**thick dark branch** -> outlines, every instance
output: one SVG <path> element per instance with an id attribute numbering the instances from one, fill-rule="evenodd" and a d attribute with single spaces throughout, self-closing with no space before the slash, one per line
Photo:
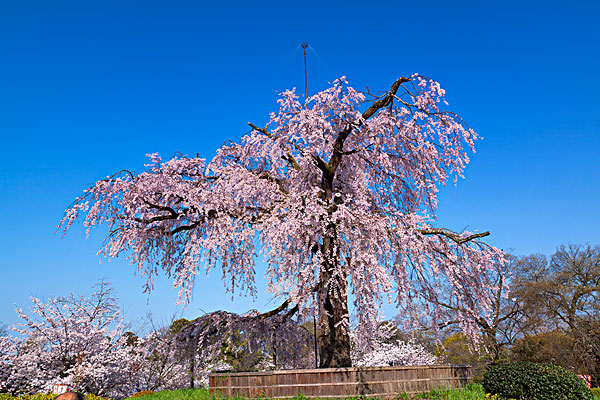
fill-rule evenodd
<path id="1" fill-rule="evenodd" d="M 182 225 L 170 231 L 170 234 L 173 235 L 179 232 L 183 231 L 187 231 L 192 230 L 199 226 L 202 223 L 200 222 L 195 222 L 190 225 Z"/>
<path id="2" fill-rule="evenodd" d="M 331 176 L 335 173 L 344 153 L 343 146 L 346 139 L 349 135 L 354 127 L 351 123 L 344 130 L 339 133 L 334 143 L 332 155 L 328 165 L 328 172 Z M 391 104 L 395 96 L 398 89 L 402 83 L 409 82 L 410 78 L 401 77 L 393 83 L 389 92 L 382 98 L 374 102 L 362 115 L 364 120 L 368 119 L 381 109 Z"/>
<path id="3" fill-rule="evenodd" d="M 160 216 L 155 216 L 148 219 L 146 219 L 135 217 L 133 219 L 134 221 L 145 224 L 150 224 L 154 222 L 162 221 L 166 220 L 175 219 L 177 218 L 171 215 L 158 215 Z"/>
<path id="4" fill-rule="evenodd" d="M 176 218 L 178 215 L 176 211 L 172 208 L 168 206 L 164 206 L 153 204 L 146 200 L 142 200 L 145 204 L 152 208 L 159 209 L 157 210 L 169 212 L 173 218 Z"/>
<path id="5" fill-rule="evenodd" d="M 365 120 L 369 118 L 373 115 L 379 110 L 389 105 L 392 101 L 395 96 L 398 89 L 402 84 L 410 81 L 410 78 L 401 77 L 392 84 L 391 89 L 386 96 L 376 101 L 364 112 L 363 112 L 362 116 Z"/>
<path id="6" fill-rule="evenodd" d="M 287 189 L 285 188 L 284 183 L 282 180 L 275 177 L 269 172 L 268 171 L 264 171 L 260 173 L 259 178 L 265 179 L 270 182 L 276 183 L 283 194 L 287 194 L 289 193 Z"/>
<path id="7" fill-rule="evenodd" d="M 157 205 L 149 202 L 146 200 L 141 200 L 151 208 L 162 211 L 168 212 L 168 215 L 158 215 L 151 217 L 147 219 L 135 217 L 131 218 L 133 220 L 137 222 L 146 224 L 150 224 L 154 222 L 169 220 L 173 219 L 177 219 L 179 215 L 173 208 L 166 206 Z M 179 202 L 183 199 L 181 198 L 177 201 Z M 184 212 L 188 210 L 189 209 L 185 209 Z"/>
<path id="8" fill-rule="evenodd" d="M 282 321 L 283 322 L 284 322 L 291 317 L 296 314 L 299 310 L 299 306 L 297 305 L 296 305 L 292 308 L 283 316 Z"/>
<path id="9" fill-rule="evenodd" d="M 473 234 L 469 236 L 464 237 L 459 234 L 446 229 L 440 228 L 433 228 L 429 229 L 422 229 L 418 231 L 424 235 L 439 235 L 447 237 L 455 242 L 459 245 L 463 244 L 478 238 L 489 236 L 491 232 L 487 231 L 482 233 Z"/>
<path id="10" fill-rule="evenodd" d="M 291 154 L 289 154 L 283 158 L 289 162 L 292 167 L 295 170 L 299 172 L 301 169 L 299 166 L 299 165 L 295 159 Z"/>
<path id="11" fill-rule="evenodd" d="M 313 156 L 313 160 L 314 160 L 318 168 L 322 171 L 324 176 L 329 177 L 332 175 L 332 171 L 331 166 L 330 168 L 331 163 L 326 163 L 323 159 L 318 156 Z"/>
<path id="12" fill-rule="evenodd" d="M 260 128 L 249 122 L 248 125 L 253 129 L 263 134 L 272 139 L 273 138 L 270 132 L 269 133 L 265 126 L 265 128 Z"/>
<path id="13" fill-rule="evenodd" d="M 278 314 L 282 311 L 287 308 L 290 303 L 290 299 L 286 299 L 281 305 L 274 309 L 264 313 L 258 315 L 257 317 L 268 318 Z M 296 308 L 297 308 L 297 306 L 291 309 L 290 312 Z M 287 313 L 286 316 L 287 318 Z"/>

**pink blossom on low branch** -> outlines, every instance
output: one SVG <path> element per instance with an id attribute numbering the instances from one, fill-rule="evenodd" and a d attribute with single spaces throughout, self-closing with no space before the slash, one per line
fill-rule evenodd
<path id="1" fill-rule="evenodd" d="M 423 311 L 434 314 L 437 323 L 458 319 L 465 333 L 473 336 L 479 328 L 472 320 L 474 304 L 487 311 L 492 303 L 481 278 L 494 262 L 504 259 L 501 251 L 478 241 L 489 233 L 454 232 L 434 226 L 438 186 L 461 177 L 478 137 L 457 115 L 439 108 L 445 92 L 436 81 L 416 75 L 396 80 L 389 91 L 378 97 L 368 97 L 349 86 L 343 77 L 330 87 L 301 102 L 293 90 L 282 92 L 278 111 L 272 113 L 264 129 L 251 124 L 252 129 L 239 143 L 224 144 L 211 161 L 178 155 L 164 163 L 156 153 L 150 156 L 149 170 L 138 174 L 126 170 L 94 184 L 68 208 L 60 225 L 66 231 L 81 214 L 85 214 L 84 226 L 88 229 L 104 223 L 111 229 L 101 252 L 110 259 L 124 253 L 147 280 L 147 290 L 160 269 L 173 278 L 183 300 L 189 298 L 196 275 L 220 268 L 227 290 L 255 293 L 255 254 L 261 252 L 267 261 L 267 291 L 290 300 L 305 314 L 318 314 L 321 366 L 347 366 L 351 363 L 347 298 L 349 291 L 354 295 L 354 306 L 362 331 L 376 328 L 378 307 L 385 301 L 394 302 L 402 314 L 416 316 Z M 461 305 L 452 310 L 430 305 L 442 286 L 449 289 L 453 303 Z"/>

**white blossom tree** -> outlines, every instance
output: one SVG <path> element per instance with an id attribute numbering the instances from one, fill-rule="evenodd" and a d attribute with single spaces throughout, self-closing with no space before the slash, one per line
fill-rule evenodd
<path id="1" fill-rule="evenodd" d="M 437 358 L 428 352 L 423 346 L 412 341 L 405 342 L 398 340 L 393 343 L 384 343 L 386 342 L 375 343 L 371 351 L 356 353 L 352 353 L 353 364 L 358 367 L 363 366 L 401 366 L 424 365 L 432 365 L 436 363 Z"/>
<path id="2" fill-rule="evenodd" d="M 72 385 L 75 390 L 99 395 L 121 397 L 125 394 L 122 391 L 127 379 L 130 358 L 122 338 L 123 324 L 112 288 L 103 281 L 90 298 L 71 296 L 51 298 L 44 302 L 37 298 L 32 298 L 33 304 L 29 313 L 17 308 L 21 322 L 12 328 L 21 338 L 9 336 L 0 338 L 0 347 L 2 374 L 10 391 L 16 393 L 48 392 L 54 383 L 63 383 Z"/>
<path id="3" fill-rule="evenodd" d="M 351 354 L 353 365 L 359 367 L 363 366 L 370 367 L 393 366 L 432 365 L 438 361 L 436 357 L 429 352 L 423 345 L 417 343 L 413 338 L 405 341 L 394 338 L 397 333 L 397 327 L 388 323 L 382 323 L 370 338 L 365 338 L 356 331 L 351 331 L 351 339 L 352 347 Z"/>
<path id="4" fill-rule="evenodd" d="M 139 174 L 126 170 L 95 183 L 67 209 L 60 226 L 66 231 L 83 212 L 85 228 L 106 224 L 110 231 L 102 251 L 109 259 L 126 253 L 135 267 L 146 277 L 148 290 L 160 269 L 175 280 L 182 299 L 189 298 L 195 277 L 204 269 L 221 268 L 227 289 L 255 293 L 255 253 L 263 252 L 267 265 L 268 291 L 303 313 L 318 314 L 320 367 L 351 366 L 348 297 L 352 292 L 360 329 L 367 333 L 377 327 L 377 310 L 383 301 L 394 302 L 402 314 L 416 316 L 425 307 L 441 318 L 457 318 L 466 334 L 474 334 L 479 328 L 470 318 L 472 303 L 489 310 L 491 302 L 481 278 L 492 264 L 502 258 L 502 251 L 478 241 L 489 233 L 457 232 L 434 226 L 438 187 L 461 176 L 478 137 L 457 115 L 442 109 L 444 91 L 437 82 L 415 74 L 397 79 L 381 97 L 357 92 L 342 77 L 327 89 L 301 101 L 292 89 L 281 93 L 278 112 L 272 112 L 265 128 L 249 124 L 252 129 L 239 143 L 224 144 L 209 163 L 198 157 L 176 156 L 164 163 L 157 154 L 152 154 L 148 170 Z M 451 316 L 423 299 L 436 297 L 441 279 L 446 280 L 454 302 L 465 307 L 456 308 Z"/>

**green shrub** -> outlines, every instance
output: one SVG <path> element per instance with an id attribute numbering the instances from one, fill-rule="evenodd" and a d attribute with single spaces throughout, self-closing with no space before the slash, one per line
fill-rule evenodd
<path id="1" fill-rule="evenodd" d="M 502 398 L 528 400 L 593 400 L 592 391 L 586 386 L 583 380 L 573 373 L 553 364 L 546 364 L 527 362 L 513 362 L 490 367 L 486 372 L 482 383 L 486 393 L 495 394 Z"/>
<path id="2" fill-rule="evenodd" d="M 595 399 L 599 399 L 600 400 L 600 388 L 592 388 L 591 390 L 593 395 Z"/>

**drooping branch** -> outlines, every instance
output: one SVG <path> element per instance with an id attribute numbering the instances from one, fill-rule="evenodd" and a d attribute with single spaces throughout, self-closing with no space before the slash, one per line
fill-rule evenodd
<path id="1" fill-rule="evenodd" d="M 157 210 L 169 212 L 169 213 L 174 219 L 178 216 L 177 212 L 172 208 L 168 206 L 157 205 L 150 202 L 144 199 L 142 201 L 147 205 L 152 208 L 159 209 Z"/>
<path id="2" fill-rule="evenodd" d="M 283 322 L 284 322 L 294 315 L 299 311 L 299 307 L 300 306 L 296 305 L 293 307 L 283 316 L 282 321 Z"/>

